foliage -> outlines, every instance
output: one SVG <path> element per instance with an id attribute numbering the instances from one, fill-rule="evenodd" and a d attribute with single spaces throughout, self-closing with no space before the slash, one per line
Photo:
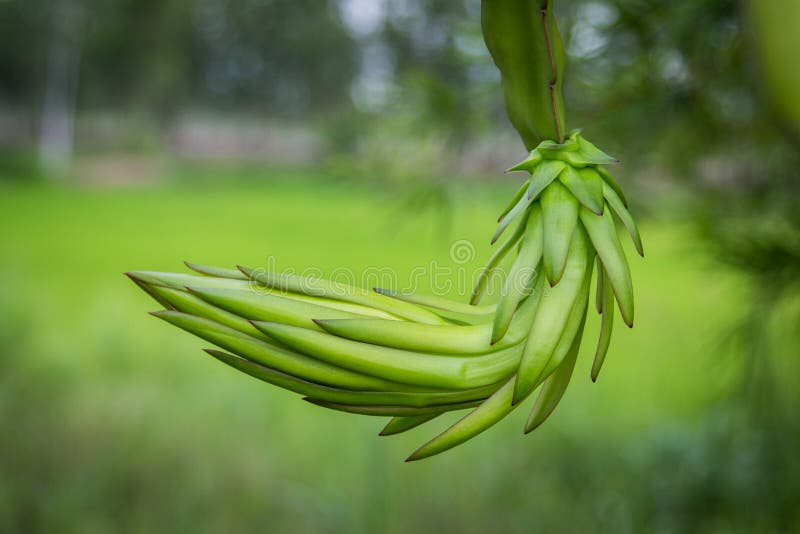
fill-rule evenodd
<path id="1" fill-rule="evenodd" d="M 144 110 L 164 122 L 183 108 L 214 102 L 220 108 L 258 109 L 273 115 L 304 115 L 337 106 L 349 98 L 350 83 L 358 68 L 358 48 L 341 20 L 333 0 L 218 1 L 156 0 L 71 0 L 82 13 L 83 23 L 77 36 L 81 53 L 78 99 L 81 110 L 130 109 Z M 14 0 L 0 4 L 0 98 L 34 109 L 38 106 L 52 29 L 58 3 L 53 0 Z"/>

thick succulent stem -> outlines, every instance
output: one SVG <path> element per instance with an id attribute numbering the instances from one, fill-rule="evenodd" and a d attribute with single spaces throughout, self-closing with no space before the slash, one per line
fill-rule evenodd
<path id="1" fill-rule="evenodd" d="M 529 150 L 545 139 L 564 141 L 565 132 L 564 107 L 562 93 L 564 58 L 563 46 L 553 12 L 552 0 L 482 0 L 482 25 L 485 42 L 501 74 L 506 109 L 510 120 Z"/>
<path id="2" fill-rule="evenodd" d="M 797 97 L 800 86 L 800 71 L 796 65 L 797 60 L 796 52 L 800 47 L 800 32 L 796 31 L 797 20 L 800 15 L 800 0 L 793 0 L 782 2 L 769 2 L 749 0 L 744 4 L 753 44 L 759 64 L 763 92 L 776 112 L 776 118 L 788 127 L 794 143 L 800 147 L 800 101 Z"/>

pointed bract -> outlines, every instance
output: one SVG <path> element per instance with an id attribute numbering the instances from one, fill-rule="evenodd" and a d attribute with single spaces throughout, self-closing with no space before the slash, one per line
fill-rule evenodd
<path id="1" fill-rule="evenodd" d="M 242 272 L 237 269 L 217 267 L 197 264 L 186 261 L 184 261 L 185 266 L 191 270 L 201 274 L 213 277 L 236 279 L 242 280 L 246 280 L 247 278 Z"/>
<path id="2" fill-rule="evenodd" d="M 413 416 L 397 416 L 392 418 L 384 427 L 379 434 L 381 436 L 387 436 L 396 435 L 407 431 L 417 427 L 439 416 L 445 412 L 433 412 L 435 413 Z"/>
<path id="3" fill-rule="evenodd" d="M 587 210 L 581 209 L 580 218 L 603 265 L 604 272 L 614 291 L 623 319 L 628 326 L 632 327 L 634 316 L 634 307 L 632 283 L 628 264 L 617 235 L 616 228 L 611 214 L 609 210 L 602 216 L 598 216 Z"/>
<path id="4" fill-rule="evenodd" d="M 414 351 L 446 354 L 479 354 L 488 352 L 493 349 L 490 343 L 491 325 L 487 323 L 480 325 L 430 325 L 405 321 L 392 321 L 377 319 L 332 319 L 318 320 L 313 321 L 327 332 L 339 337 L 371 344 Z"/>
<path id="5" fill-rule="evenodd" d="M 513 372 L 521 347 L 515 346 L 482 355 L 462 356 L 448 356 L 415 352 L 358 342 L 319 332 L 275 323 L 253 322 L 257 328 L 275 340 L 299 352 L 347 369 L 392 381 L 423 387 L 447 389 L 461 389 L 487 386 L 502 380 Z"/>
<path id="6" fill-rule="evenodd" d="M 543 215 L 543 261 L 544 271 L 551 286 L 555 286 L 561 278 L 567 261 L 567 255 L 578 220 L 579 203 L 573 195 L 563 186 L 559 182 L 555 182 L 546 189 L 541 200 Z"/>
<path id="7" fill-rule="evenodd" d="M 590 169 L 575 169 L 571 167 L 567 167 L 559 176 L 559 180 L 575 197 L 583 206 L 599 215 L 603 213 L 604 202 L 602 192 L 602 181 L 597 173 Z"/>
<path id="8" fill-rule="evenodd" d="M 501 213 L 497 220 L 498 223 L 504 219 L 523 197 L 523 196 L 527 190 L 530 180 L 528 179 L 521 185 L 507 206 Z"/>
<path id="9" fill-rule="evenodd" d="M 519 302 L 530 293 L 533 283 L 536 278 L 542 254 L 543 238 L 541 211 L 537 205 L 531 209 L 528 219 L 526 233 L 517 256 L 506 278 L 502 295 L 495 314 L 491 337 L 491 344 L 498 343 L 506 333 L 510 325 Z"/>
<path id="10" fill-rule="evenodd" d="M 478 305 L 486 290 L 489 279 L 499 264 L 505 257 L 517 244 L 524 234 L 526 226 L 526 220 L 522 220 L 518 224 L 514 232 L 492 255 L 485 266 L 481 271 L 479 275 L 472 293 L 470 305 Z"/>
<path id="11" fill-rule="evenodd" d="M 474 437 L 487 429 L 502 419 L 516 407 L 512 402 L 514 387 L 514 378 L 512 377 L 495 393 L 474 410 L 445 431 L 414 451 L 405 461 L 410 462 L 430 457 L 452 448 Z"/>
<path id="12" fill-rule="evenodd" d="M 600 166 L 596 166 L 595 169 L 601 177 L 603 179 L 604 183 L 611 187 L 617 194 L 623 203 L 623 205 L 627 207 L 628 203 L 622 189 L 613 177 L 604 167 Z"/>
<path id="13" fill-rule="evenodd" d="M 539 149 L 533 149 L 529 154 L 527 158 L 521 162 L 509 168 L 505 171 L 506 173 L 513 172 L 522 171 L 533 172 L 533 169 L 542 161 L 542 157 L 538 150 Z"/>
<path id="14" fill-rule="evenodd" d="M 642 240 L 635 222 L 632 216 L 625 206 L 621 199 L 613 189 L 608 184 L 604 184 L 603 190 L 605 198 L 612 209 L 620 219 L 628 232 L 639 255 L 644 256 Z"/>
<path id="15" fill-rule="evenodd" d="M 439 413 L 451 406 L 482 401 L 493 393 L 493 388 L 488 388 L 451 392 L 360 391 L 356 391 L 325 386 L 296 377 L 221 351 L 207 349 L 206 352 L 218 360 L 253 377 L 293 392 L 312 397 L 323 402 L 365 407 L 384 406 L 409 409 L 432 409 Z"/>
<path id="16" fill-rule="evenodd" d="M 579 328 L 580 332 L 573 340 L 565 359 L 557 368 L 543 383 L 525 426 L 525 434 L 529 433 L 540 426 L 553 412 L 562 398 L 571 379 L 579 351 L 585 322 L 585 311 Z"/>
<path id="17" fill-rule="evenodd" d="M 580 230 L 574 234 L 569 251 L 569 257 L 562 281 L 543 295 L 526 342 L 519 365 L 513 400 L 515 404 L 527 397 L 539 383 L 546 367 L 557 347 L 567 326 L 571 312 L 582 300 L 581 290 L 587 275 L 588 252 L 587 248 L 588 244 L 584 231 Z"/>
<path id="18" fill-rule="evenodd" d="M 595 258 L 597 271 L 596 280 L 596 285 L 595 306 L 598 314 L 603 313 L 604 301 L 604 273 L 601 261 L 598 255 Z"/>
<path id="19" fill-rule="evenodd" d="M 614 296 L 610 285 L 610 281 L 606 280 L 603 284 L 603 298 L 604 302 L 600 333 L 591 371 L 591 378 L 593 382 L 597 380 L 605 359 L 610 343 L 613 326 L 614 310 Z"/>
<path id="20" fill-rule="evenodd" d="M 541 163 L 536 169 L 531 178 L 526 197 L 528 201 L 532 201 L 538 197 L 550 184 L 558 178 L 560 174 L 566 167 L 564 162 L 556 160 L 548 160 Z"/>

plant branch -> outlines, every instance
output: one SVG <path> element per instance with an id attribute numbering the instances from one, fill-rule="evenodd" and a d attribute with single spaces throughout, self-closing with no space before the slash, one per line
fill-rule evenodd
<path id="1" fill-rule="evenodd" d="M 527 148 L 532 149 L 543 139 L 563 141 L 565 129 L 563 98 L 561 90 L 563 77 L 564 57 L 563 47 L 555 19 L 551 0 L 482 0 L 482 23 L 484 38 L 491 55 L 501 74 L 505 104 L 509 119 L 519 133 Z"/>
<path id="2" fill-rule="evenodd" d="M 545 6 L 540 11 L 543 30 L 549 58 L 550 62 L 552 77 L 549 85 L 551 104 L 557 139 L 559 143 L 563 142 L 563 130 L 560 121 L 558 109 L 556 102 L 560 92 L 558 72 L 547 20 L 548 12 L 547 4 L 550 2 L 545 2 Z"/>

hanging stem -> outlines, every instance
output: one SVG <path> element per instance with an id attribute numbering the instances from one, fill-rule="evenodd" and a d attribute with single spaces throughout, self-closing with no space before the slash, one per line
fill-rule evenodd
<path id="1" fill-rule="evenodd" d="M 528 149 L 532 149 L 543 139 L 563 141 L 565 129 L 562 89 L 564 60 L 563 46 L 552 8 L 552 0 L 482 0 L 482 23 L 484 38 L 494 61 L 501 73 L 505 104 L 509 118 Z"/>
<path id="2" fill-rule="evenodd" d="M 559 143 L 563 142 L 563 131 L 561 123 L 562 119 L 559 112 L 557 102 L 561 97 L 561 89 L 557 66 L 551 38 L 548 28 L 548 13 L 553 13 L 546 4 L 540 11 L 541 15 L 541 21 L 550 62 L 552 78 L 549 85 L 551 104 L 557 139 Z M 555 20 L 551 22 L 555 27 Z"/>

